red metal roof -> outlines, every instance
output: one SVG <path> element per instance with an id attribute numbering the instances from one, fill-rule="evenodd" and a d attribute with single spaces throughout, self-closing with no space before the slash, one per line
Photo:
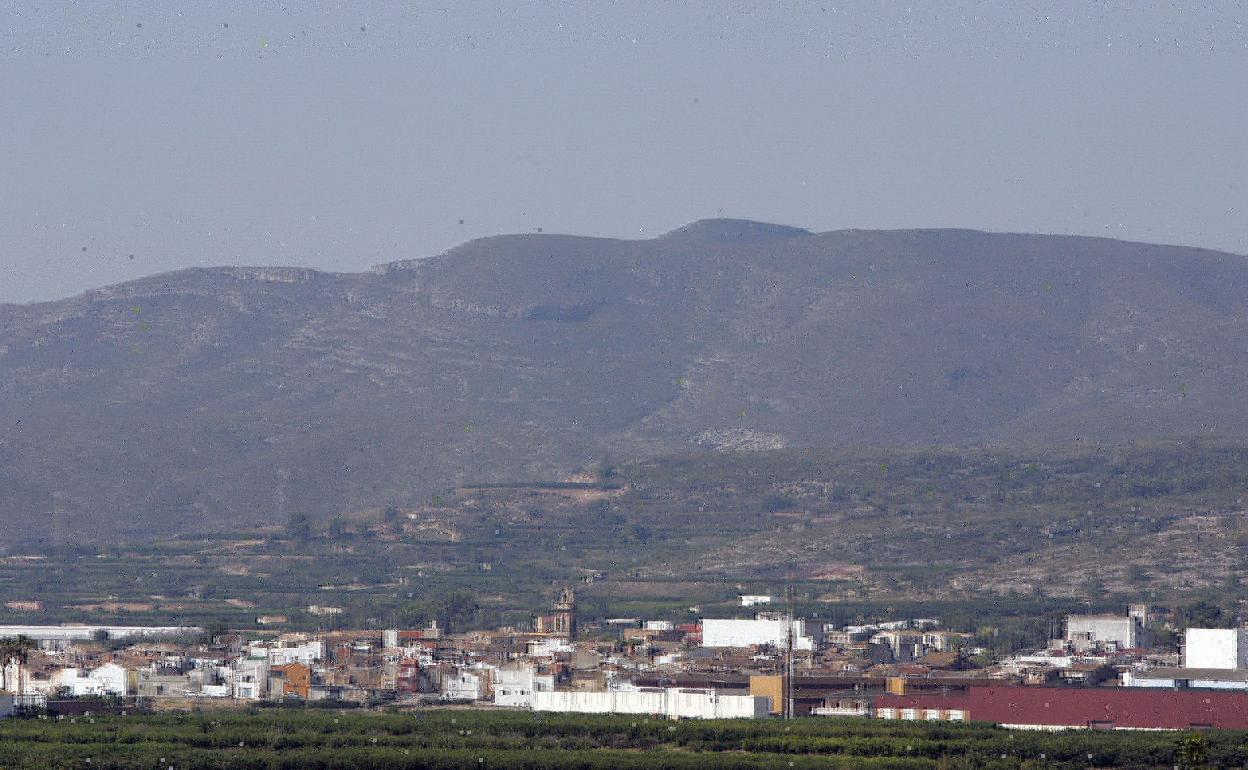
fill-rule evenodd
<path id="1" fill-rule="evenodd" d="M 929 694 L 879 696 L 875 700 L 876 708 L 917 709 L 963 709 L 968 720 L 1013 725 L 1137 728 L 1144 729 L 1187 729 L 1194 726 L 1210 726 L 1229 729 L 1248 729 L 1248 693 L 1205 690 L 1170 690 L 1139 688 L 972 687 L 964 694 L 945 695 Z"/>

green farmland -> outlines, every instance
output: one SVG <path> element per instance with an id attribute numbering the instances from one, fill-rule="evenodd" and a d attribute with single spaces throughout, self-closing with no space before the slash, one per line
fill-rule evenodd
<path id="1" fill-rule="evenodd" d="M 40 719 L 9 719 L 0 724 L 0 768 L 53 768 L 217 770 L 304 770 L 308 768 L 604 768 L 862 768 L 920 770 L 946 768 L 1228 768 L 1248 765 L 1245 734 L 1218 730 L 1199 734 L 1085 731 L 1061 733 L 1015 732 L 979 725 L 905 723 L 864 720 L 815 719 L 750 721 L 670 721 L 624 716 L 544 715 L 527 713 L 439 710 L 387 714 L 331 711 L 258 710 L 245 712 L 206 712 Z"/>

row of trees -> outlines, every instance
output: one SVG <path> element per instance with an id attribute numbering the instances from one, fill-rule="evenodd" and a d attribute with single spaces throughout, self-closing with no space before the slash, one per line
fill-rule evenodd
<path id="1" fill-rule="evenodd" d="M 444 631 L 451 632 L 473 627 L 477 622 L 481 608 L 479 603 L 472 593 L 462 590 L 454 590 L 436 597 L 406 605 L 397 614 L 398 625 L 409 627 L 425 627 L 435 620 Z"/>
<path id="2" fill-rule="evenodd" d="M 152 714 L 55 720 L 8 720 L 0 724 L 0 767 L 184 768 L 440 768 L 463 767 L 691 768 L 714 767 L 769 768 L 803 767 L 928 769 L 949 768 L 1155 768 L 1242 767 L 1248 759 L 1242 733 L 1216 731 L 1200 734 L 1076 731 L 1056 734 L 1015 732 L 979 725 L 830 719 L 690 721 L 679 723 L 633 716 L 557 715 L 463 711 L 421 712 L 409 714 L 257 710 L 247 713 Z"/>
<path id="3" fill-rule="evenodd" d="M 335 540 L 364 536 L 371 530 L 367 521 L 350 522 L 341 515 L 332 516 L 321 525 L 316 524 L 305 512 L 293 512 L 287 518 L 284 528 L 284 536 L 299 543 L 307 542 L 320 535 Z M 402 512 L 396 504 L 388 504 L 383 509 L 380 524 L 387 530 L 396 531 L 402 526 Z"/>

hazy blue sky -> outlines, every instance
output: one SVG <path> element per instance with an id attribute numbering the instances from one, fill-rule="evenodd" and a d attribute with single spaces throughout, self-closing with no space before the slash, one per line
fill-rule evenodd
<path id="1" fill-rule="evenodd" d="M 41 299 L 192 264 L 292 264 L 353 271 L 383 261 L 435 254 L 472 236 L 533 230 L 644 238 L 705 216 L 748 217 L 818 229 L 958 226 L 986 229 L 1090 234 L 1248 251 L 1248 14 L 1240 3 L 1064 3 L 1007 2 L 813 3 L 338 3 L 170 2 L 0 0 L 0 302 Z"/>

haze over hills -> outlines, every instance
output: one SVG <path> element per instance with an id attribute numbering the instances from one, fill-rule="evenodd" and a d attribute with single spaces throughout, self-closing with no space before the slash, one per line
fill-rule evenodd
<path id="1" fill-rule="evenodd" d="M 699 221 L 653 240 L 631 241 L 537 234 L 475 240 L 434 258 L 387 264 L 367 274 L 332 274 L 293 268 L 197 268 L 110 287 L 61 301 L 0 309 L 0 521 L 29 539 L 71 531 L 118 539 L 282 520 L 292 510 L 317 516 L 414 500 L 457 482 L 554 478 L 600 460 L 692 451 L 869 445 L 905 446 L 1018 445 L 1119 441 L 1180 435 L 1248 436 L 1248 415 L 1239 396 L 1248 373 L 1248 258 L 1220 252 L 1087 238 L 944 230 L 811 232 L 739 220 Z"/>

